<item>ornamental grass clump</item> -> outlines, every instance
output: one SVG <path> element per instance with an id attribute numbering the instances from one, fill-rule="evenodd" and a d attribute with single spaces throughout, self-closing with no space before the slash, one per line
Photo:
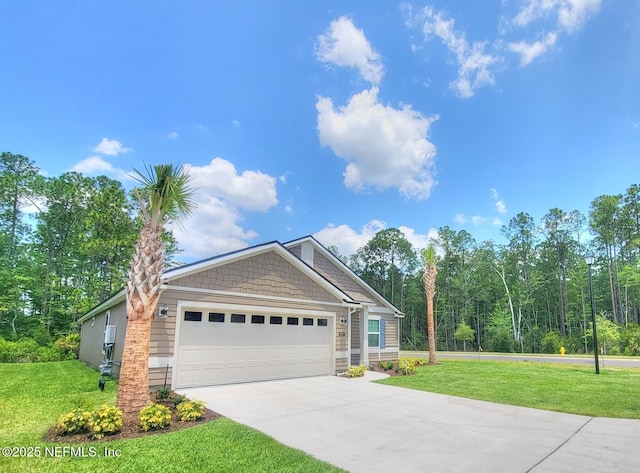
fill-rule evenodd
<path id="1" fill-rule="evenodd" d="M 161 429 L 167 427 L 171 424 L 171 412 L 169 408 L 160 404 L 151 402 L 139 412 L 139 423 L 141 430 L 145 431 Z"/>
<path id="2" fill-rule="evenodd" d="M 203 401 L 191 400 L 186 400 L 177 405 L 177 409 L 178 415 L 181 421 L 196 421 L 204 415 L 205 409 Z"/>

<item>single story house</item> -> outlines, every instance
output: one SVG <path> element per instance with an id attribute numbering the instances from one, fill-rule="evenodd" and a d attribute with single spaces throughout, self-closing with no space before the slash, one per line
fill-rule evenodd
<path id="1" fill-rule="evenodd" d="M 368 365 L 382 361 L 398 359 L 401 312 L 381 296 L 310 235 L 284 244 L 274 241 L 166 270 L 163 277 L 163 287 L 157 313 L 152 322 L 149 368 L 151 386 L 169 386 L 174 389 L 189 387 L 319 375 L 335 375 L 345 371 L 349 365 Z M 126 324 L 125 291 L 122 290 L 81 317 L 80 359 L 96 368 L 106 359 L 113 362 L 113 375 L 117 377 L 124 344 Z"/>

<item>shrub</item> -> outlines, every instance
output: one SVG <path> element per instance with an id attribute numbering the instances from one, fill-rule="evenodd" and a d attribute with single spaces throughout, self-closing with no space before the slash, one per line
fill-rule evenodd
<path id="1" fill-rule="evenodd" d="M 48 346 L 40 346 L 38 349 L 35 361 L 41 362 L 60 361 L 67 359 L 65 356 L 63 356 L 58 348 L 52 345 Z"/>
<path id="2" fill-rule="evenodd" d="M 78 358 L 80 343 L 80 335 L 77 333 L 73 333 L 59 338 L 55 341 L 55 346 L 57 347 L 64 359 L 74 359 Z"/>
<path id="3" fill-rule="evenodd" d="M 558 332 L 554 331 L 548 331 L 544 336 L 542 340 L 542 351 L 545 353 L 559 353 L 560 347 L 563 346 L 563 338 Z"/>
<path id="4" fill-rule="evenodd" d="M 426 366 L 428 362 L 428 359 L 426 358 L 412 358 L 416 367 L 421 366 Z"/>
<path id="5" fill-rule="evenodd" d="M 99 439 L 107 435 L 113 434 L 117 432 L 121 429 L 123 424 L 122 415 L 122 411 L 118 408 L 114 406 L 110 406 L 105 404 L 91 412 L 88 424 L 91 437 L 95 439 Z"/>
<path id="6" fill-rule="evenodd" d="M 72 411 L 62 415 L 58 419 L 55 426 L 55 430 L 58 435 L 67 435 L 83 433 L 87 432 L 89 429 L 89 421 L 91 417 L 91 413 L 85 409 L 77 408 Z"/>
<path id="7" fill-rule="evenodd" d="M 156 399 L 159 400 L 169 399 L 170 397 L 170 389 L 165 387 L 161 388 L 159 388 L 156 392 Z"/>
<path id="8" fill-rule="evenodd" d="M 360 377 L 364 376 L 366 370 L 366 366 L 362 365 L 358 366 L 349 366 L 346 375 L 348 378 Z"/>
<path id="9" fill-rule="evenodd" d="M 53 344 L 45 345 L 41 345 L 35 340 L 31 338 L 26 338 L 16 341 L 10 341 L 0 338 L 0 362 L 5 363 L 22 363 L 56 361 L 76 358 L 75 354 L 61 350 L 59 346 Z"/>
<path id="10" fill-rule="evenodd" d="M 499 327 L 496 329 L 489 331 L 489 337 L 486 342 L 486 346 L 484 348 L 488 351 L 507 353 L 512 353 L 516 351 L 516 346 L 513 335 L 506 329 Z"/>
<path id="11" fill-rule="evenodd" d="M 626 329 L 622 329 L 621 337 L 621 341 L 620 345 L 624 355 L 636 356 L 640 354 L 640 326 L 630 323 Z"/>
<path id="12" fill-rule="evenodd" d="M 416 358 L 408 358 L 404 357 L 399 359 L 397 365 L 396 372 L 402 372 L 406 375 L 415 374 L 416 370 Z"/>
<path id="13" fill-rule="evenodd" d="M 27 362 L 34 362 L 39 360 L 39 350 L 41 348 L 35 340 L 26 338 L 18 341 L 7 341 L 3 339 L 0 343 L 0 362 L 8 363 Z"/>
<path id="14" fill-rule="evenodd" d="M 139 416 L 139 424 L 142 430 L 145 431 L 161 429 L 170 425 L 171 421 L 171 412 L 169 408 L 160 404 L 152 402 L 141 410 Z"/>
<path id="15" fill-rule="evenodd" d="M 394 364 L 393 361 L 380 361 L 378 364 L 380 368 L 386 371 L 393 369 Z"/>
<path id="16" fill-rule="evenodd" d="M 203 401 L 191 400 L 185 400 L 177 406 L 178 415 L 181 421 L 195 421 L 199 419 L 203 416 L 205 409 Z"/>
<path id="17" fill-rule="evenodd" d="M 169 398 L 172 399 L 176 408 L 183 402 L 188 399 L 186 397 L 181 395 L 177 395 Z"/>

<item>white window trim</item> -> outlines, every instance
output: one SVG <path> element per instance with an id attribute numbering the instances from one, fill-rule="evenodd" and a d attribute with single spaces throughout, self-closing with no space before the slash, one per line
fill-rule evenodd
<path id="1" fill-rule="evenodd" d="M 369 350 L 370 352 L 373 348 L 375 352 L 376 351 L 380 350 L 380 323 L 381 317 L 377 315 L 372 315 L 370 313 L 367 322 L 367 339 L 370 334 L 377 334 L 378 336 L 378 344 L 374 346 L 370 345 L 368 345 Z M 378 322 L 378 332 L 369 332 L 368 327 L 368 321 L 370 321 L 371 320 L 377 320 Z"/>

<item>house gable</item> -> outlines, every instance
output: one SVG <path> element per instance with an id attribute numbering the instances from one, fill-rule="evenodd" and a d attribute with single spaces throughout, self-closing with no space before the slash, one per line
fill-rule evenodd
<path id="1" fill-rule="evenodd" d="M 369 286 L 356 274 L 312 237 L 309 236 L 301 239 L 292 241 L 284 244 L 285 247 L 295 255 L 302 259 L 321 275 L 346 293 L 355 301 L 361 302 L 370 305 L 379 305 L 388 309 L 398 316 L 402 316 L 399 310 Z M 312 257 L 308 256 L 310 252 L 309 247 L 313 247 Z"/>
<path id="2" fill-rule="evenodd" d="M 301 300 L 341 302 L 341 298 L 334 291 L 330 291 L 284 257 L 276 251 L 272 249 L 234 260 L 175 279 L 171 278 L 167 281 L 168 287 L 177 286 L 218 291 L 249 294 Z"/>

